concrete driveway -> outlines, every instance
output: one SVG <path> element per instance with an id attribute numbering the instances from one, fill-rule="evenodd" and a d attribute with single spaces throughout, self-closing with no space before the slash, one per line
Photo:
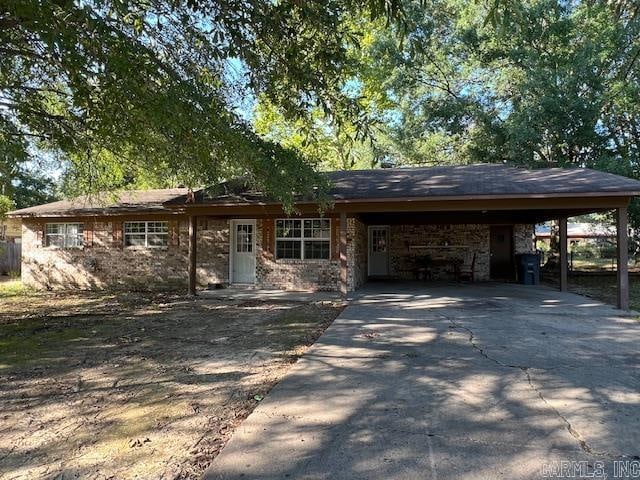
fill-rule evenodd
<path id="1" fill-rule="evenodd" d="M 207 479 L 462 479 L 601 478 L 604 472 L 611 478 L 640 478 L 613 476 L 623 468 L 640 468 L 640 323 L 619 311 L 586 298 L 545 288 L 498 284 L 427 286 L 423 285 L 373 284 L 362 290 L 314 346 L 244 422 L 207 472 Z"/>

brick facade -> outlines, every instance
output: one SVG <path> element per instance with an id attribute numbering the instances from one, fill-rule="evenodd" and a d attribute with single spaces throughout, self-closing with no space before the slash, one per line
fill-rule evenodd
<path id="1" fill-rule="evenodd" d="M 273 219 L 259 219 L 256 223 L 256 242 L 257 246 L 256 271 L 256 285 L 262 288 L 294 289 L 329 291 L 335 291 L 339 289 L 339 282 L 340 264 L 336 252 L 339 247 L 335 235 L 332 235 L 331 246 L 331 258 L 327 260 L 276 260 L 274 252 L 275 246 Z M 270 238 L 264 239 L 265 231 L 270 231 Z M 332 225 L 333 229 L 339 228 L 339 224 L 334 221 Z M 268 229 L 264 229 L 268 221 L 272 226 Z"/>
<path id="2" fill-rule="evenodd" d="M 514 227 L 514 248 L 515 254 L 535 253 L 535 226 L 532 224 L 516 224 Z"/>
<path id="3" fill-rule="evenodd" d="M 475 272 L 477 281 L 485 281 L 490 279 L 490 226 L 483 224 L 468 224 L 464 225 L 390 225 L 390 275 L 395 278 L 408 279 L 414 278 L 416 260 L 421 256 L 427 256 L 435 260 L 447 260 L 456 259 L 469 267 L 475 252 L 476 256 Z M 535 253 L 534 238 L 534 225 L 528 224 L 515 224 L 513 228 L 513 244 L 514 254 L 527 253 Z M 452 278 L 451 267 L 442 266 L 433 269 L 432 275 L 434 280 L 444 280 Z"/>
<path id="4" fill-rule="evenodd" d="M 347 287 L 349 291 L 355 290 L 361 286 L 367 281 L 368 269 L 368 233 L 367 226 L 357 218 L 349 218 L 347 225 Z"/>
<path id="5" fill-rule="evenodd" d="M 45 220 L 24 220 L 22 229 L 23 237 L 23 258 L 22 273 L 25 284 L 37 289 L 80 288 L 183 288 L 187 282 L 188 248 L 188 222 L 185 217 L 168 217 L 170 228 L 170 241 L 167 247 L 156 248 L 124 247 L 122 235 L 123 218 L 111 217 L 85 219 L 85 246 L 77 249 L 60 249 L 43 247 Z M 428 254 L 433 259 L 462 258 L 468 264 L 473 251 L 477 253 L 476 266 L 477 280 L 487 280 L 489 276 L 489 225 L 391 225 L 390 230 L 390 276 L 403 279 L 413 278 L 415 257 Z M 339 290 L 340 266 L 339 253 L 339 219 L 332 217 L 331 256 L 330 260 L 275 260 L 273 219 L 257 219 L 255 240 L 256 264 L 256 286 L 262 288 L 325 290 Z M 197 281 L 200 286 L 211 284 L 225 284 L 229 283 L 230 220 L 204 216 L 198 218 Z M 357 218 L 349 218 L 347 225 L 347 274 L 348 290 L 355 290 L 367 281 L 368 239 L 367 226 Z M 533 225 L 515 225 L 514 230 L 514 249 L 516 253 L 534 252 Z M 452 278 L 443 270 L 435 272 L 435 278 Z M 154 217 L 140 217 L 135 220 L 154 220 Z"/>
<path id="6" fill-rule="evenodd" d="M 85 220 L 85 246 L 81 248 L 60 249 L 43 246 L 45 221 L 40 222 L 23 220 L 22 278 L 25 284 L 35 289 L 100 288 L 166 288 L 183 287 L 187 280 L 188 234 L 188 223 L 186 219 L 170 219 L 170 246 L 158 248 L 124 247 L 122 237 L 122 220 L 115 218 L 108 218 Z M 205 286 L 209 283 L 224 283 L 228 282 L 229 234 L 228 220 L 203 217 L 198 221 L 197 278 L 199 285 Z M 141 218 L 139 220 L 151 220 L 155 218 Z M 52 224 L 62 220 L 52 220 Z"/>
<path id="7" fill-rule="evenodd" d="M 414 265 L 423 256 L 427 256 L 433 260 L 458 260 L 470 265 L 474 251 L 476 255 L 476 280 L 481 281 L 489 279 L 489 225 L 390 225 L 390 275 L 397 278 L 406 279 L 414 279 L 415 271 Z M 452 278 L 451 267 L 443 265 L 433 269 L 432 276 L 434 280 L 448 280 Z"/>

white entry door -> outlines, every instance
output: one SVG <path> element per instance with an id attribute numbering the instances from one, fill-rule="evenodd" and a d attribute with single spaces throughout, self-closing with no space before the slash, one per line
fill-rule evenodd
<path id="1" fill-rule="evenodd" d="M 255 248 L 255 220 L 231 220 L 231 263 L 230 268 L 231 272 L 231 283 L 242 284 L 251 284 L 255 283 L 255 259 L 256 255 Z"/>
<path id="2" fill-rule="evenodd" d="M 369 245 L 368 268 L 370 276 L 385 276 L 389 275 L 389 253 L 388 249 L 389 241 L 389 226 L 369 226 Z"/>

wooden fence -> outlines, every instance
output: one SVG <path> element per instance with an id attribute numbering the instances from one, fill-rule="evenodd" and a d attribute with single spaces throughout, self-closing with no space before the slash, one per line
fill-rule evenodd
<path id="1" fill-rule="evenodd" d="M 11 272 L 19 273 L 21 265 L 21 243 L 0 242 L 0 274 L 8 274 Z"/>

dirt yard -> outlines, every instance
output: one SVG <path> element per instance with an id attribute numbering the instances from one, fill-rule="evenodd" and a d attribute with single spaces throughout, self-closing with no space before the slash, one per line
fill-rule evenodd
<path id="1" fill-rule="evenodd" d="M 198 478 L 229 438 L 234 428 L 243 420 L 339 313 L 341 305 L 282 302 L 235 302 L 201 298 L 194 300 L 163 295 L 35 295 L 22 293 L 0 299 L 0 479 L 64 479 L 79 478 L 102 479 L 167 479 Z"/>

